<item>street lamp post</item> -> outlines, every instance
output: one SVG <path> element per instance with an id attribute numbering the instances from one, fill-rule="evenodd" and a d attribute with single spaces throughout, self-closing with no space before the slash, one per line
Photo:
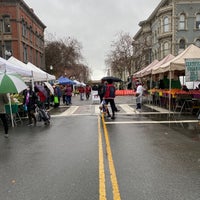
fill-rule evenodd
<path id="1" fill-rule="evenodd" d="M 53 67 L 54 66 L 50 65 L 50 70 L 52 74 L 53 71 Z"/>

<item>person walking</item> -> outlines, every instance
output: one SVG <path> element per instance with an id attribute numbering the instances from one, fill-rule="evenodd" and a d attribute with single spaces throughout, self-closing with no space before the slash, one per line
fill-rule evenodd
<path id="1" fill-rule="evenodd" d="M 112 80 L 108 80 L 107 82 L 108 82 L 104 88 L 103 97 L 103 98 L 108 106 L 109 102 L 110 103 L 111 109 L 112 110 L 112 114 L 111 119 L 115 119 L 115 112 L 116 108 L 114 99 L 115 97 L 115 90 L 116 90 Z"/>
<path id="2" fill-rule="evenodd" d="M 24 106 L 26 109 L 28 113 L 28 117 L 29 121 L 28 126 L 33 125 L 32 118 L 34 121 L 34 125 L 36 125 L 36 118 L 34 112 L 35 114 L 35 110 L 36 106 L 35 106 L 38 102 L 38 98 L 35 92 L 33 91 L 31 86 L 27 88 L 24 93 Z"/>
<path id="3" fill-rule="evenodd" d="M 5 138 L 8 138 L 8 122 L 6 116 L 5 104 L 8 104 L 9 102 L 9 100 L 7 94 L 0 94 L 0 117 L 3 124 L 4 130 L 4 134 Z"/>
<path id="4" fill-rule="evenodd" d="M 91 92 L 91 87 L 88 85 L 87 84 L 85 90 L 86 96 L 86 100 L 88 100 L 90 96 Z"/>
<path id="5" fill-rule="evenodd" d="M 139 81 L 136 91 L 136 109 L 141 110 L 142 100 L 143 93 L 145 89 Z"/>
<path id="6" fill-rule="evenodd" d="M 61 88 L 61 92 L 62 100 L 63 104 L 66 104 L 66 91 L 65 93 L 66 89 L 65 85 L 62 85 Z"/>
<path id="7" fill-rule="evenodd" d="M 55 85 L 53 86 L 54 90 L 54 108 L 58 108 L 60 105 L 61 90 L 59 86 Z"/>
<path id="8" fill-rule="evenodd" d="M 80 100 L 83 101 L 84 99 L 84 94 L 85 90 L 83 86 L 81 85 L 79 88 Z"/>
<path id="9" fill-rule="evenodd" d="M 100 84 L 98 86 L 98 95 L 100 99 L 100 102 L 104 101 L 103 100 L 104 93 L 105 87 L 104 89 L 105 85 L 105 84 L 103 80 L 102 80 Z"/>
<path id="10" fill-rule="evenodd" d="M 73 92 L 72 87 L 70 84 L 69 84 L 67 84 L 65 92 L 65 101 L 67 105 L 70 105 L 71 104 L 72 90 Z"/>

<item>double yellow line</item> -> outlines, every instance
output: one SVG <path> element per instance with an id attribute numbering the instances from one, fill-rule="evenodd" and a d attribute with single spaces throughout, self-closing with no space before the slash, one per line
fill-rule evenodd
<path id="1" fill-rule="evenodd" d="M 102 122 L 104 133 L 105 140 L 106 144 L 106 150 L 108 158 L 108 162 L 110 174 L 111 183 L 112 183 L 113 200 L 121 200 L 117 178 L 114 164 L 112 156 L 112 152 L 111 150 L 109 138 L 107 128 L 105 123 L 104 116 L 102 116 Z M 98 132 L 99 138 L 98 142 L 99 148 L 99 200 L 105 200 L 107 199 L 106 194 L 106 189 L 105 172 L 104 161 L 103 146 L 102 141 L 101 122 L 101 118 L 99 115 L 98 120 Z"/>

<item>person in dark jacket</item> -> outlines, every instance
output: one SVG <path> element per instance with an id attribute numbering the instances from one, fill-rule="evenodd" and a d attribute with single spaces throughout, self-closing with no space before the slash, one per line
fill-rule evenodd
<path id="1" fill-rule="evenodd" d="M 24 107 L 26 108 L 28 115 L 28 117 L 29 121 L 28 126 L 33 125 L 32 118 L 34 121 L 34 125 L 36 125 L 36 118 L 34 112 L 35 114 L 35 110 L 36 106 L 35 106 L 38 102 L 38 98 L 35 92 L 33 91 L 31 86 L 27 88 L 24 93 Z"/>
<path id="2" fill-rule="evenodd" d="M 4 133 L 5 133 L 4 135 L 7 139 L 8 137 L 8 122 L 6 116 L 5 104 L 8 104 L 9 102 L 9 100 L 7 94 L 0 94 L 0 118 L 2 121 L 4 129 Z"/>
<path id="3" fill-rule="evenodd" d="M 71 102 L 72 93 L 73 89 L 72 91 L 72 86 L 69 84 L 67 84 L 65 92 L 65 101 L 67 105 L 69 105 L 73 102 Z"/>
<path id="4" fill-rule="evenodd" d="M 103 100 L 104 93 L 105 87 L 104 89 L 105 85 L 103 80 L 102 79 L 101 84 L 98 85 L 98 95 L 100 98 L 100 102 L 104 101 Z"/>
<path id="5" fill-rule="evenodd" d="M 115 119 L 115 114 L 116 108 L 114 100 L 115 96 L 115 90 L 116 90 L 112 80 L 108 80 L 107 82 L 109 82 L 105 85 L 103 93 L 104 95 L 103 94 L 103 98 L 108 106 L 109 102 L 111 107 L 112 113 L 111 119 Z"/>

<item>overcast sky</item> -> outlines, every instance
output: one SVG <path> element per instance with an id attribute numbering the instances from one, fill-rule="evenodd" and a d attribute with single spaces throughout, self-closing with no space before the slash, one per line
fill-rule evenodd
<path id="1" fill-rule="evenodd" d="M 147 19 L 161 1 L 162 0 L 55 0 L 24 0 L 29 7 L 33 8 L 35 13 L 47 27 L 46 31 L 54 35 L 58 39 L 62 39 L 69 37 L 77 39 L 83 46 L 82 53 L 85 59 L 84 63 L 92 69 L 92 79 L 95 80 L 102 78 L 105 74 L 105 59 L 111 48 L 110 46 L 112 42 L 120 32 L 129 33 L 132 37 L 136 34 L 140 27 L 138 25 L 139 22 Z"/>

